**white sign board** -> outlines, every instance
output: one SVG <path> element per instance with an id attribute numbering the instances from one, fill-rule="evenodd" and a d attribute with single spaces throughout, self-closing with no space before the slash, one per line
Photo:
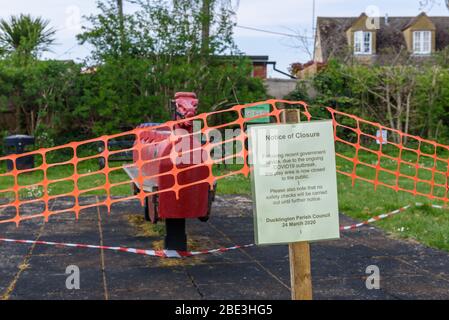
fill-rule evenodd
<path id="1" fill-rule="evenodd" d="M 382 143 L 383 145 L 388 144 L 388 131 L 386 130 L 377 130 L 376 135 L 376 143 L 380 145 L 381 144 L 380 139 L 381 141 L 380 137 L 382 137 Z"/>
<path id="2" fill-rule="evenodd" d="M 255 235 L 257 244 L 274 244 L 335 239 L 340 238 L 339 224 L 335 153 L 333 126 L 331 121 L 314 121 L 295 124 L 275 125 L 260 125 L 250 127 L 249 132 L 250 160 L 253 164 L 253 171 L 251 175 L 253 196 Z"/>

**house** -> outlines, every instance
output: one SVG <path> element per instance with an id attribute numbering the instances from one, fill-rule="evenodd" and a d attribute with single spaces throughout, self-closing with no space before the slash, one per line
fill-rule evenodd
<path id="1" fill-rule="evenodd" d="M 449 46 L 449 17 L 429 17 L 424 12 L 415 17 L 369 17 L 364 13 L 357 17 L 318 17 L 315 38 L 315 47 L 313 61 L 306 68 L 317 69 L 315 65 L 325 63 L 331 58 L 336 58 L 345 61 L 355 61 L 366 64 L 390 64 L 393 56 L 404 53 L 416 60 L 428 59 L 436 52 Z M 313 71 L 301 70 L 303 74 L 313 74 Z"/>
<path id="2" fill-rule="evenodd" d="M 267 56 L 247 56 L 247 58 L 251 60 L 252 64 L 252 77 L 263 79 L 267 79 L 268 75 L 268 71 L 269 57 Z"/>
<path id="3" fill-rule="evenodd" d="M 287 77 L 291 79 L 295 79 L 295 77 L 287 73 L 276 68 L 276 61 L 270 61 L 269 56 L 261 55 L 243 55 L 239 56 L 250 60 L 252 65 L 252 72 L 251 77 L 258 78 L 263 80 L 267 80 L 268 76 L 268 65 L 272 65 L 274 71 Z M 230 58 L 235 58 L 235 56 L 224 56 Z"/>

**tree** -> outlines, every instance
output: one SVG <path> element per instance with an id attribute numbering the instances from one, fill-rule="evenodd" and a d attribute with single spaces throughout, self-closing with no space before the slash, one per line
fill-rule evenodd
<path id="1" fill-rule="evenodd" d="M 123 2 L 115 0 L 96 1 L 100 14 L 87 17 L 91 27 L 83 27 L 83 33 L 77 36 L 81 44 L 88 43 L 94 47 L 91 58 L 96 63 L 101 62 L 108 58 L 124 55 L 150 58 L 156 54 L 185 55 L 199 55 L 207 49 L 209 54 L 234 53 L 238 52 L 233 39 L 233 25 L 232 18 L 234 14 L 232 0 L 173 0 L 172 2 L 151 0 L 127 0 L 138 10 L 133 14 L 124 14 L 122 8 Z"/>
<path id="2" fill-rule="evenodd" d="M 36 127 L 34 122 L 39 113 L 27 114 L 30 109 L 36 108 L 36 101 L 26 101 L 23 96 L 25 82 L 31 80 L 25 76 L 30 74 L 35 71 L 36 66 L 40 65 L 36 60 L 41 53 L 48 50 L 55 40 L 54 36 L 56 31 L 49 27 L 49 21 L 39 18 L 34 18 L 29 15 L 21 15 L 17 16 L 11 16 L 9 20 L 0 19 L 0 46 L 7 59 L 2 67 L 6 67 L 6 74 L 10 74 L 14 89 L 10 94 L 8 98 L 8 103 L 14 108 L 16 117 L 16 131 L 21 133 L 25 132 L 34 133 Z M 33 110 L 32 113 L 37 110 Z"/>
<path id="3" fill-rule="evenodd" d="M 449 0 L 419 0 L 419 9 L 422 10 L 429 10 L 429 11 L 436 5 L 440 5 L 443 1 L 448 10 L 449 10 Z"/>
<path id="4" fill-rule="evenodd" d="M 446 67 L 439 65 L 430 65 L 420 74 L 417 80 L 417 86 L 414 95 L 417 106 L 417 124 L 416 128 L 420 136 L 424 136 L 430 139 L 441 141 L 442 140 L 447 140 L 448 136 L 449 114 L 449 107 L 447 104 L 449 97 L 449 71 Z"/>
<path id="5" fill-rule="evenodd" d="M 16 122 L 10 124 L 10 128 L 17 133 L 36 135 L 44 131 L 57 135 L 72 129 L 76 123 L 71 116 L 72 111 L 82 93 L 77 87 L 80 74 L 80 66 L 73 63 L 61 61 L 34 61 L 24 66 L 19 66 L 10 59 L 0 61 L 0 112 L 14 109 Z"/>
<path id="6" fill-rule="evenodd" d="M 208 22 L 209 28 L 205 27 L 203 0 L 146 1 L 138 0 L 131 1 L 137 10 L 134 14 L 125 14 L 121 17 L 116 16 L 119 10 L 117 0 L 98 1 L 99 14 L 88 17 L 90 24 L 78 38 L 81 43 L 90 43 L 94 48 L 89 61 L 95 65 L 95 71 L 90 77 L 89 98 L 84 99 L 82 104 L 78 106 L 77 113 L 84 119 L 87 126 L 92 125 L 96 134 L 102 134 L 119 130 L 123 126 L 133 126 L 145 121 L 159 122 L 169 120 L 169 102 L 176 91 L 195 91 L 200 99 L 200 111 L 208 111 L 219 103 L 229 105 L 262 99 L 266 97 L 265 89 L 261 80 L 251 78 L 251 63 L 241 56 L 233 41 L 233 12 L 230 0 L 206 0 L 210 7 Z M 120 32 L 121 25 L 124 32 Z"/>
<path id="7" fill-rule="evenodd" d="M 210 36 L 211 16 L 211 7 L 213 4 L 213 0 L 202 0 L 202 13 L 201 11 L 202 17 L 202 31 L 201 50 L 203 55 L 207 55 L 209 52 L 209 40 Z"/>
<path id="8" fill-rule="evenodd" d="M 405 57 L 399 57 L 392 59 L 390 65 L 374 65 L 368 66 L 355 63 L 351 65 L 330 61 L 327 67 L 314 78 L 314 86 L 318 94 L 315 104 L 324 105 L 330 105 L 345 112 L 357 115 L 363 118 L 373 120 L 391 128 L 410 134 L 444 142 L 448 138 L 449 130 L 449 110 L 447 103 L 449 96 L 449 89 L 448 48 L 438 53 L 432 58 L 421 62 Z M 393 134 L 391 138 L 396 142 L 400 142 L 400 136 Z M 401 142 L 406 143 L 409 139 L 405 137 Z M 376 132 L 367 132 L 374 135 Z"/>
<path id="9" fill-rule="evenodd" d="M 56 31 L 49 27 L 49 21 L 41 18 L 34 18 L 29 15 L 24 15 L 22 14 L 18 16 L 11 16 L 9 21 L 2 19 L 0 21 L 0 45 L 8 54 L 16 54 L 22 61 L 37 57 L 41 53 L 48 50 L 55 40 L 54 38 Z"/>

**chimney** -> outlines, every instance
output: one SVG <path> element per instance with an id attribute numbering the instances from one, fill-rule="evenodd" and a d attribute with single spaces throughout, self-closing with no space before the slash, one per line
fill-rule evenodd
<path id="1" fill-rule="evenodd" d="M 388 26 L 389 26 L 389 17 L 387 12 L 385 15 L 385 25 Z"/>

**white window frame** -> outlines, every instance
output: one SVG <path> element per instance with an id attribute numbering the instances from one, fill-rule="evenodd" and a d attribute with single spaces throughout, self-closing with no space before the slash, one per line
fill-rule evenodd
<path id="1" fill-rule="evenodd" d="M 373 40 L 373 36 L 372 32 L 366 31 L 358 31 L 354 32 L 354 54 L 359 55 L 371 55 L 372 53 Z"/>
<path id="2" fill-rule="evenodd" d="M 416 55 L 427 55 L 431 54 L 432 50 L 432 32 L 427 30 L 423 30 L 419 31 L 414 31 L 413 34 L 413 53 Z"/>

